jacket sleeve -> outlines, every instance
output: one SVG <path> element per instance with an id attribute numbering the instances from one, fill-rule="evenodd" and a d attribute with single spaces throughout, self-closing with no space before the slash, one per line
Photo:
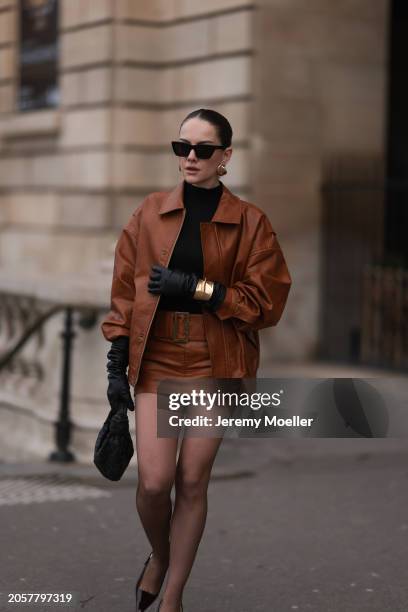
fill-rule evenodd
<path id="1" fill-rule="evenodd" d="M 235 326 L 240 330 L 252 329 L 257 330 L 276 325 L 280 319 L 285 307 L 292 281 L 277 236 L 265 214 L 257 226 L 242 279 L 227 287 L 225 297 L 221 305 L 214 313 L 222 320 L 233 317 Z"/>
<path id="2" fill-rule="evenodd" d="M 101 330 L 106 340 L 111 341 L 120 336 L 129 336 L 135 290 L 134 281 L 134 272 L 136 256 L 139 221 L 141 207 L 139 206 L 132 215 L 129 221 L 123 228 L 115 247 L 113 274 L 111 289 L 110 304 L 110 310 L 101 323 Z"/>

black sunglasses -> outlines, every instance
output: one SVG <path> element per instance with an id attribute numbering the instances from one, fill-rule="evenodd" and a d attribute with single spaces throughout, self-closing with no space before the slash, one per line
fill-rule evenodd
<path id="1" fill-rule="evenodd" d="M 223 149 L 227 148 L 221 145 L 203 144 L 191 145 L 193 144 L 177 141 L 172 141 L 171 143 L 174 152 L 176 156 L 183 157 L 188 157 L 188 156 L 193 148 L 198 159 L 208 159 L 212 156 L 213 152 L 217 149 Z"/>

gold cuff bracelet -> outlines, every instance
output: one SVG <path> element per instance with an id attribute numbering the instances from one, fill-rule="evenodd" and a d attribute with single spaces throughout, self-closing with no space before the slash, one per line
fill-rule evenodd
<path id="1" fill-rule="evenodd" d="M 207 301 L 211 298 L 213 291 L 214 287 L 214 283 L 211 281 L 207 281 L 205 277 L 204 279 L 199 279 L 196 288 L 194 295 L 194 299 Z"/>

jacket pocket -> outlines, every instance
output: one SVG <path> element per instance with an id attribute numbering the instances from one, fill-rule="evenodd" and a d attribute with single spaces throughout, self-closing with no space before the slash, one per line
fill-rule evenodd
<path id="1" fill-rule="evenodd" d="M 232 319 L 236 332 L 241 339 L 241 342 L 244 348 L 244 360 L 246 365 L 247 375 L 254 376 L 255 371 L 258 369 L 259 365 L 260 357 L 259 336 L 257 331 L 251 329 L 239 330 L 236 325 L 234 319 Z"/>

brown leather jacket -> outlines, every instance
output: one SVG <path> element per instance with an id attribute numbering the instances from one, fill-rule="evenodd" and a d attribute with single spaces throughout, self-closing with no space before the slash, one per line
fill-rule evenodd
<path id="1" fill-rule="evenodd" d="M 227 288 L 225 299 L 216 312 L 203 311 L 205 329 L 213 370 L 213 376 L 217 378 L 232 378 L 255 377 L 260 357 L 258 330 L 277 324 L 284 309 L 292 281 L 275 232 L 264 212 L 256 206 L 239 198 L 223 185 L 222 195 L 211 222 L 200 223 L 205 278 L 223 283 Z M 184 220 L 183 185 L 182 180 L 171 192 L 152 192 L 137 207 L 120 234 L 115 250 L 110 312 L 102 319 L 101 330 L 106 340 L 110 341 L 121 335 L 129 335 L 129 359 L 128 380 L 133 387 L 137 381 L 143 354 L 160 295 L 152 295 L 147 288 L 152 265 L 156 263 L 167 267 Z"/>

